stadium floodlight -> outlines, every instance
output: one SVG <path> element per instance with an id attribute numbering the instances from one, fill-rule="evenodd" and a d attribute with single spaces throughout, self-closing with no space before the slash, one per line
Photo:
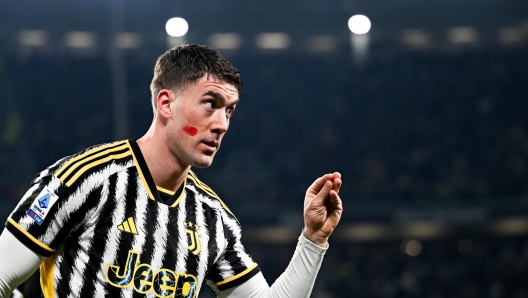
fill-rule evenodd
<path id="1" fill-rule="evenodd" d="M 212 46 L 213 48 L 218 49 L 233 50 L 238 48 L 242 45 L 243 41 L 241 36 L 239 34 L 235 33 L 215 33 L 210 35 L 208 40 L 208 44 Z"/>
<path id="2" fill-rule="evenodd" d="M 309 39 L 307 44 L 310 51 L 316 53 L 320 53 L 331 52 L 336 50 L 338 46 L 338 42 L 335 36 L 331 35 L 316 35 L 314 36 L 313 36 Z"/>
<path id="3" fill-rule="evenodd" d="M 364 15 L 355 15 L 350 18 L 348 22 L 348 26 L 351 32 L 355 34 L 365 34 L 369 32 L 371 28 L 371 23 L 369 19 L 369 18 Z"/>
<path id="4" fill-rule="evenodd" d="M 465 26 L 463 27 L 453 27 L 449 29 L 447 33 L 447 37 L 450 42 L 454 44 L 467 44 L 476 43 L 478 40 L 478 32 L 476 28 L 469 26 Z"/>
<path id="5" fill-rule="evenodd" d="M 72 48 L 92 48 L 96 46 L 97 42 L 97 37 L 95 33 L 87 31 L 72 31 L 67 33 L 66 34 L 64 40 L 65 45 Z"/>
<path id="6" fill-rule="evenodd" d="M 187 21 L 184 19 L 179 17 L 175 17 L 168 20 L 166 24 L 166 31 L 169 36 L 176 37 L 180 37 L 185 35 L 188 31 L 189 27 Z"/>
<path id="7" fill-rule="evenodd" d="M 118 48 L 125 49 L 130 49 L 137 48 L 140 46 L 141 42 L 141 37 L 139 34 L 131 32 L 119 32 L 115 37 L 115 44 Z"/>
<path id="8" fill-rule="evenodd" d="M 23 46 L 41 46 L 45 45 L 48 41 L 48 33 L 42 30 L 22 30 L 18 32 L 18 43 Z"/>
<path id="9" fill-rule="evenodd" d="M 430 33 L 423 29 L 405 29 L 400 33 L 401 42 L 405 45 L 411 48 L 416 49 L 426 49 L 430 47 L 432 42 L 432 37 Z"/>
<path id="10" fill-rule="evenodd" d="M 505 44 L 519 44 L 523 42 L 524 36 L 522 27 L 512 26 L 507 26 L 505 27 L 501 27 L 498 32 L 498 38 L 500 43 Z"/>
<path id="11" fill-rule="evenodd" d="M 272 50 L 285 49 L 290 46 L 290 37 L 287 33 L 278 32 L 276 33 L 262 33 L 256 36 L 256 44 L 259 48 L 264 49 Z"/>

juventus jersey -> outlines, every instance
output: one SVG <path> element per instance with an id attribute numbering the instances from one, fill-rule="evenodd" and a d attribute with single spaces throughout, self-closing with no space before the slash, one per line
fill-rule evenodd
<path id="1" fill-rule="evenodd" d="M 46 258 L 40 268 L 42 290 L 45 297 L 196 297 L 204 281 L 216 293 L 240 284 L 257 274 L 260 270 L 258 266 L 245 251 L 241 241 L 241 227 L 235 216 L 212 190 L 198 179 L 193 172 L 189 172 L 184 183 L 176 193 L 157 189 L 138 146 L 134 139 L 91 147 L 73 156 L 64 158 L 37 175 L 27 192 L 6 222 L 6 228 L 30 249 Z"/>

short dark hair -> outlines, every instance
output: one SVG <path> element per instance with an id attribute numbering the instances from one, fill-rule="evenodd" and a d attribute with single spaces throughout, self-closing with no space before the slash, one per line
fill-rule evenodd
<path id="1" fill-rule="evenodd" d="M 157 59 L 155 66 L 153 79 L 150 86 L 152 105 L 155 111 L 157 103 L 156 99 L 159 92 L 163 89 L 173 90 L 177 92 L 183 90 L 188 84 L 195 83 L 205 75 L 211 75 L 215 78 L 225 82 L 231 84 L 240 92 L 243 85 L 243 80 L 239 71 L 215 50 L 209 47 L 203 45 L 189 44 L 183 44 L 168 50 Z"/>

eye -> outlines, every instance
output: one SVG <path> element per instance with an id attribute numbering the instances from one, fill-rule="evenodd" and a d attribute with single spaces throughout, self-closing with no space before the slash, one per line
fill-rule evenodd
<path id="1" fill-rule="evenodd" d="M 216 108 L 215 103 L 214 101 L 210 100 L 206 101 L 204 103 L 207 109 L 214 110 Z"/>
<path id="2" fill-rule="evenodd" d="M 231 117 L 235 110 L 235 108 L 229 107 L 227 108 L 226 109 L 226 115 L 229 117 Z"/>

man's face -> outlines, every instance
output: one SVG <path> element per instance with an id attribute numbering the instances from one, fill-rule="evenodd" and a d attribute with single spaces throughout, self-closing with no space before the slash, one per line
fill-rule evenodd
<path id="1" fill-rule="evenodd" d="M 171 151 L 183 166 L 206 167 L 210 166 L 216 153 L 219 149 L 223 137 L 228 129 L 231 116 L 239 99 L 236 87 L 223 81 L 218 80 L 212 76 L 205 75 L 194 84 L 189 84 L 183 91 L 172 94 L 170 105 L 171 117 L 167 122 L 166 138 Z"/>

